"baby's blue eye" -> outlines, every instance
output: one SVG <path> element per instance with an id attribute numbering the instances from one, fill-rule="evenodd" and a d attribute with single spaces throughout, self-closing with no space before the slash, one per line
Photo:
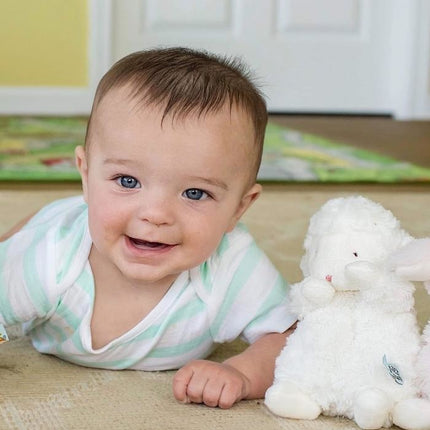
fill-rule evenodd
<path id="1" fill-rule="evenodd" d="M 133 177 L 129 176 L 121 176 L 117 178 L 117 180 L 118 184 L 125 188 L 133 189 L 136 188 L 140 188 L 140 184 L 138 180 Z"/>
<path id="2" fill-rule="evenodd" d="M 189 199 L 194 200 L 200 200 L 204 199 L 208 197 L 208 194 L 205 192 L 199 189 L 188 189 L 184 191 L 183 195 Z"/>

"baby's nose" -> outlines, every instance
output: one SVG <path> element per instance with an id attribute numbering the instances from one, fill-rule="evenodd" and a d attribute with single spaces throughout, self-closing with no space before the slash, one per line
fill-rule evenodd
<path id="1" fill-rule="evenodd" d="M 149 194 L 145 197 L 143 197 L 142 201 L 138 210 L 138 217 L 142 220 L 150 223 L 157 226 L 171 224 L 173 219 L 173 211 L 171 203 L 165 198 L 159 195 L 160 196 L 149 195 Z"/>

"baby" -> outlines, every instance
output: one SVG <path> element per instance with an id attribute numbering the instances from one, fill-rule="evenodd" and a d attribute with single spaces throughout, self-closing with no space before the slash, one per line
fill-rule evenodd
<path id="1" fill-rule="evenodd" d="M 238 220 L 261 193 L 261 186 L 256 183 L 267 117 L 265 102 L 241 63 L 180 47 L 134 53 L 117 62 L 101 80 L 96 93 L 84 147 L 76 147 L 76 162 L 82 178 L 83 196 L 56 201 L 19 225 L 0 244 L 0 322 L 6 326 L 22 322 L 36 349 L 80 365 L 110 369 L 162 370 L 180 368 L 173 379 L 173 393 L 177 400 L 227 408 L 242 399 L 261 398 L 272 383 L 275 359 L 284 345 L 295 319 L 287 310 L 285 282 Z M 233 340 L 239 336 L 251 344 L 247 349 L 221 363 L 205 360 L 217 344 Z"/>

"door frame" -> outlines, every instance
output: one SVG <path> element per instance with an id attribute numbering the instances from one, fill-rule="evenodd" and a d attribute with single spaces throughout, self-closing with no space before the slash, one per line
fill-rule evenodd
<path id="1" fill-rule="evenodd" d="M 430 119 L 430 0 L 393 0 L 392 5 L 393 9 L 392 24 L 393 34 L 390 67 L 392 74 L 389 79 L 391 91 L 393 112 L 395 118 L 400 120 L 421 119 Z"/>

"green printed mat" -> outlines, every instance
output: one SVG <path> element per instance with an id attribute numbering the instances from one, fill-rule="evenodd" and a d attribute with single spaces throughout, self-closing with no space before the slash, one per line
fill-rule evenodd
<path id="1" fill-rule="evenodd" d="M 262 164 L 259 174 L 260 181 L 299 182 L 430 182 L 430 169 L 421 167 L 375 153 L 334 142 L 318 136 L 304 133 L 270 123 L 267 130 Z M 0 181 L 79 181 L 79 176 L 74 165 L 74 147 L 84 141 L 87 118 L 65 117 L 0 117 Z"/>

